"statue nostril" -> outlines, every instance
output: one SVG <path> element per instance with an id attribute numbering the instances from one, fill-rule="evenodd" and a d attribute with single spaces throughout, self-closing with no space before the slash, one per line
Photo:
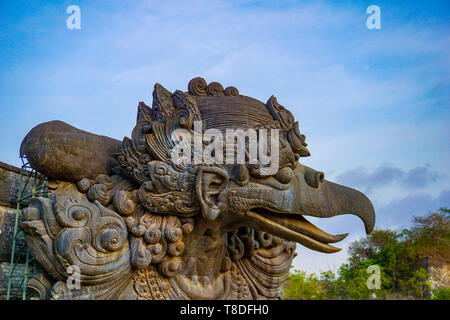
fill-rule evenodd
<path id="1" fill-rule="evenodd" d="M 305 172 L 305 179 L 308 185 L 314 188 L 318 188 L 320 184 L 324 182 L 324 173 L 322 172 L 320 172 L 310 169 Z"/>
<path id="2" fill-rule="evenodd" d="M 324 181 L 324 173 L 323 172 L 319 172 L 319 182 L 323 183 Z"/>

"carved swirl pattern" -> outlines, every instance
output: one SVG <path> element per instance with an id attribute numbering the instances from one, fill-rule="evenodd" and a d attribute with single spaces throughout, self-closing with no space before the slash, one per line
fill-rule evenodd
<path id="1" fill-rule="evenodd" d="M 122 218 L 114 212 L 104 207 L 99 203 L 80 202 L 69 198 L 57 197 L 55 207 L 55 213 L 56 219 L 61 227 L 65 229 L 57 235 L 55 240 L 57 256 L 61 258 L 65 268 L 74 265 L 79 266 L 82 279 L 87 284 L 93 284 L 97 283 L 99 279 L 103 281 L 104 275 L 117 270 L 119 266 L 124 266 L 128 265 L 129 255 L 127 254 L 128 250 L 128 234 L 126 226 Z"/>
<path id="2" fill-rule="evenodd" d="M 128 180 L 117 175 L 109 176 L 102 174 L 97 176 L 95 180 L 87 179 L 80 180 L 77 184 L 79 191 L 87 194 L 87 197 L 91 202 L 98 201 L 104 206 L 112 204 L 114 209 L 120 214 L 124 216 L 132 214 L 136 206 L 136 190 L 134 185 Z"/>
<path id="3" fill-rule="evenodd" d="M 148 153 L 144 153 L 137 151 L 132 142 L 129 138 L 125 137 L 122 143 L 122 153 L 116 156 L 116 158 L 121 167 L 123 172 L 129 177 L 140 184 L 151 179 L 147 169 L 146 164 L 151 161 L 152 157 Z M 79 190 L 83 193 L 82 189 Z"/>
<path id="4" fill-rule="evenodd" d="M 172 166 L 160 161 L 153 161 L 149 163 L 148 167 L 152 177 L 152 180 L 142 184 L 137 193 L 138 198 L 140 202 L 147 210 L 151 212 L 163 214 L 167 213 L 185 216 L 192 216 L 199 212 L 199 205 L 194 196 L 193 192 L 195 184 L 195 175 L 187 171 L 177 171 Z"/>
<path id="5" fill-rule="evenodd" d="M 163 194 L 158 194 L 147 192 L 145 186 L 139 189 L 138 194 L 140 200 L 142 204 L 148 211 L 161 214 L 166 213 L 173 214 L 177 214 L 185 216 L 193 216 L 198 212 L 199 208 L 198 203 L 194 199 L 193 195 L 184 193 L 183 192 L 175 191 Z"/>
<path id="6" fill-rule="evenodd" d="M 197 77 L 190 80 L 190 82 L 188 84 L 188 92 L 193 95 L 202 96 L 206 96 L 206 89 L 207 85 L 206 81 L 202 78 L 201 77 Z"/>
<path id="7" fill-rule="evenodd" d="M 134 276 L 134 287 L 138 295 L 138 300 L 162 300 L 167 299 L 168 292 L 170 288 L 170 286 L 167 281 L 158 276 L 158 273 L 152 268 L 146 268 L 148 269 L 138 270 Z"/>
<path id="8" fill-rule="evenodd" d="M 125 221 L 130 234 L 130 264 L 137 269 L 143 269 L 151 265 L 157 265 L 160 273 L 167 277 L 172 277 L 181 269 L 181 262 L 180 255 L 185 251 L 185 246 L 182 240 L 183 234 L 190 233 L 193 229 L 194 220 L 189 217 L 199 212 L 199 205 L 194 201 L 195 197 L 187 190 L 194 190 L 195 175 L 188 172 L 174 170 L 172 166 L 160 161 L 152 161 L 146 166 L 153 180 L 143 183 L 138 190 L 129 181 L 118 176 L 99 175 L 95 180 L 82 179 L 77 185 L 80 191 L 86 192 L 89 201 L 98 201 L 106 206 L 110 206 L 123 216 L 128 217 Z M 65 224 L 71 224 L 77 227 L 82 227 L 90 211 L 84 211 L 79 208 L 71 221 L 66 218 Z M 114 233 L 102 235 L 103 244 L 113 250 L 118 244 Z"/>
<path id="9" fill-rule="evenodd" d="M 44 269 L 55 279 L 63 281 L 68 278 L 67 269 L 72 266 L 79 266 L 80 279 L 81 283 L 86 286 L 102 284 L 118 277 L 122 274 L 129 272 L 129 260 L 128 233 L 126 225 L 120 215 L 105 207 L 99 201 L 90 202 L 86 200 L 73 198 L 69 195 L 58 195 L 55 200 L 37 198 L 30 201 L 30 206 L 24 210 L 22 228 L 26 232 L 28 244 L 33 255 Z"/>
<path id="10" fill-rule="evenodd" d="M 225 96 L 239 96 L 239 92 L 237 88 L 233 86 L 229 86 L 224 90 L 223 85 L 218 82 L 212 82 L 208 85 L 204 78 L 199 77 L 191 79 L 188 85 L 188 91 L 190 95 L 197 96 Z"/>
<path id="11" fill-rule="evenodd" d="M 239 274 L 243 276 L 254 300 L 262 297 L 272 299 L 279 299 L 282 295 L 281 284 L 287 279 L 292 260 L 295 256 L 295 243 L 287 241 L 264 232 L 254 230 L 250 228 L 241 228 L 238 230 L 228 234 L 229 239 L 228 244 L 228 249 L 233 260 L 232 271 L 234 264 L 239 271 L 238 275 L 233 274 L 235 293 L 240 283 Z M 243 298 L 243 293 L 241 293 L 239 298 Z M 237 252 L 240 254 L 232 254 Z"/>
<path id="12" fill-rule="evenodd" d="M 211 96 L 223 96 L 225 95 L 223 86 L 220 83 L 216 82 L 212 82 L 207 86 L 206 90 L 207 94 Z"/>
<path id="13" fill-rule="evenodd" d="M 233 86 L 230 86 L 225 89 L 224 94 L 227 96 L 239 96 L 239 92 L 237 88 Z"/>
<path id="14" fill-rule="evenodd" d="M 180 257 L 185 250 L 185 246 L 182 240 L 184 234 L 190 233 L 193 229 L 194 219 L 181 218 L 171 215 L 160 215 L 145 213 L 140 217 L 127 217 L 126 222 L 128 229 L 133 236 L 131 238 L 131 262 L 134 267 L 138 269 L 143 269 L 151 265 L 158 265 L 158 269 L 161 274 L 169 278 L 174 276 L 181 269 L 181 261 Z"/>

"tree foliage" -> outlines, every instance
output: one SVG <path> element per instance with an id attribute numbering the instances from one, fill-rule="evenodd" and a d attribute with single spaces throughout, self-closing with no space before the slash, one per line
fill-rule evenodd
<path id="1" fill-rule="evenodd" d="M 331 271 L 322 272 L 318 275 L 310 274 L 300 270 L 293 270 L 284 288 L 285 298 L 290 299 L 360 299 L 404 297 L 419 299 L 431 298 L 436 299 L 450 299 L 450 288 L 438 288 L 432 291 L 427 264 L 431 261 L 446 264 L 450 259 L 450 210 L 446 208 L 441 208 L 436 211 L 422 217 L 413 217 L 412 228 L 399 231 L 388 229 L 384 230 L 378 229 L 362 239 L 354 242 L 348 247 L 349 257 L 346 263 L 342 264 L 336 274 Z M 380 269 L 380 288 L 369 289 L 367 281 L 370 274 L 367 273 L 368 267 L 376 264 Z"/>

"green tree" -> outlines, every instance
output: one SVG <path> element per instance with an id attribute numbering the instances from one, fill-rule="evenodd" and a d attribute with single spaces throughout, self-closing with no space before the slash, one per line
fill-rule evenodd
<path id="1" fill-rule="evenodd" d="M 318 277 L 313 273 L 308 275 L 306 272 L 299 270 L 293 270 L 284 286 L 284 295 L 286 299 L 305 299 L 312 300 L 323 299 L 324 297 L 319 281 Z"/>
<path id="2" fill-rule="evenodd" d="M 450 288 L 441 288 L 433 291 L 432 298 L 434 300 L 450 300 Z"/>
<path id="3" fill-rule="evenodd" d="M 446 263 L 450 260 L 450 210 L 446 208 L 441 208 L 436 211 L 421 217 L 414 216 L 411 229 L 395 230 L 375 230 L 369 235 L 349 245 L 349 257 L 346 263 L 342 264 L 336 274 L 331 271 L 320 272 L 319 277 L 314 274 L 308 274 L 299 270 L 293 270 L 285 288 L 285 297 L 289 299 L 369 299 L 374 292 L 377 298 L 385 298 L 389 295 L 401 295 L 418 299 L 450 299 L 450 288 L 444 288 L 431 290 L 430 275 L 425 268 L 421 267 L 424 261 L 430 261 Z M 381 285 L 379 289 L 369 289 L 367 285 L 368 274 L 366 269 L 372 265 L 380 266 L 381 276 Z"/>
<path id="4" fill-rule="evenodd" d="M 428 282 L 429 274 L 425 269 L 421 268 L 417 270 L 416 270 L 411 278 L 408 279 L 407 283 L 408 293 L 410 296 L 414 296 L 416 298 L 423 299 L 427 296 L 425 294 L 431 289 L 431 285 L 429 281 Z"/>

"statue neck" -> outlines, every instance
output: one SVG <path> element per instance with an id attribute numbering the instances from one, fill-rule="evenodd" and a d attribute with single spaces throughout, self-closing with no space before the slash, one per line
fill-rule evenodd
<path id="1" fill-rule="evenodd" d="M 226 256 L 227 235 L 220 227 L 221 223 L 210 224 L 204 223 L 203 219 L 200 219 L 195 225 L 193 232 L 184 236 L 183 240 L 186 250 L 183 256 L 183 266 L 180 273 L 176 276 L 176 280 L 181 290 L 191 299 L 214 299 L 223 294 L 225 290 L 224 279 L 224 268 Z"/>

